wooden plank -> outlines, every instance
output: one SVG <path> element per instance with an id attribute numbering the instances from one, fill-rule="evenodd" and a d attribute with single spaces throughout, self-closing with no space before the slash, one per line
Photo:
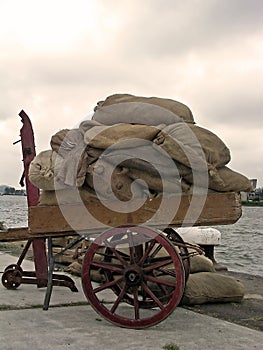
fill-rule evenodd
<path id="1" fill-rule="evenodd" d="M 135 200 L 131 203 L 135 206 L 140 204 L 140 208 L 130 212 L 121 212 L 112 209 L 117 207 L 117 202 L 108 203 L 113 208 L 110 209 L 100 202 L 96 201 L 74 204 L 68 204 L 57 206 L 38 206 L 29 208 L 29 227 L 31 233 L 44 233 L 65 232 L 98 231 L 102 231 L 110 227 L 114 227 L 122 225 L 144 225 L 156 227 L 171 226 L 169 227 L 192 226 L 204 226 L 233 224 L 240 218 L 242 211 L 240 195 L 236 193 L 231 192 L 227 193 L 210 193 L 207 195 L 195 195 L 173 196 L 165 198 L 160 197 L 146 200 L 142 206 L 139 201 Z M 125 208 L 125 201 L 123 205 Z"/>
<path id="2" fill-rule="evenodd" d="M 8 242 L 21 241 L 34 239 L 45 238 L 52 236 L 52 237 L 56 237 L 73 236 L 78 234 L 74 231 L 61 232 L 47 233 L 33 233 L 27 228 L 29 227 L 24 227 L 20 228 L 10 228 L 5 231 L 0 231 L 0 242 Z"/>

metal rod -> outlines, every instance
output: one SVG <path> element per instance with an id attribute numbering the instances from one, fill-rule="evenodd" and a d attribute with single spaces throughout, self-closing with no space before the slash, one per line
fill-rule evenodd
<path id="1" fill-rule="evenodd" d="M 52 239 L 50 236 L 48 239 L 48 279 L 46 292 L 44 301 L 43 310 L 48 310 L 52 292 L 53 286 L 53 280 L 54 262 L 52 250 Z"/>
<path id="2" fill-rule="evenodd" d="M 27 253 L 32 242 L 32 240 L 28 240 L 17 262 L 18 267 L 19 265 L 20 267 Z"/>

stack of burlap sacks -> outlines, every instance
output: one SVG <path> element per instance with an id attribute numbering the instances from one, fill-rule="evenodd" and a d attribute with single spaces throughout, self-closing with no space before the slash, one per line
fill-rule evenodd
<path id="1" fill-rule="evenodd" d="M 250 191 L 251 187 L 250 181 L 243 175 L 232 170 L 226 166 L 231 159 L 229 150 L 222 140 L 212 132 L 196 125 L 191 112 L 189 108 L 183 104 L 173 100 L 154 97 L 150 98 L 141 97 L 125 94 L 110 95 L 105 101 L 98 102 L 92 120 L 85 120 L 75 129 L 62 129 L 51 137 L 51 149 L 38 154 L 31 164 L 29 178 L 32 183 L 43 190 L 40 199 L 40 205 L 56 204 L 56 198 L 54 190 L 64 192 L 59 196 L 61 204 L 80 200 L 75 190 L 77 187 L 82 200 L 96 200 L 98 194 L 103 200 L 112 199 L 112 193 L 120 200 L 125 201 L 138 197 L 158 196 L 160 194 L 192 193 L 194 182 L 195 194 L 197 188 L 203 189 L 207 187 L 209 191 L 226 192 Z M 139 179 L 144 181 L 134 181 Z"/>
<path id="2" fill-rule="evenodd" d="M 112 194 L 122 201 L 126 201 L 132 198 L 143 198 L 181 193 L 190 194 L 197 188 L 203 189 L 207 187 L 208 191 L 225 192 L 251 191 L 250 181 L 244 176 L 226 167 L 230 160 L 230 152 L 222 140 L 212 132 L 196 125 L 192 113 L 188 107 L 183 104 L 173 100 L 154 97 L 150 98 L 133 96 L 128 94 L 115 94 L 97 103 L 92 120 L 85 120 L 76 129 L 62 129 L 51 137 L 51 149 L 39 153 L 30 165 L 29 180 L 42 190 L 39 205 L 57 205 L 57 193 L 61 204 L 83 201 L 97 201 L 99 195 L 104 200 L 112 199 Z M 191 258 L 191 271 L 186 287 L 183 299 L 184 304 L 200 304 L 208 302 L 225 302 L 240 301 L 244 294 L 244 287 L 233 278 L 216 273 L 210 260 L 202 256 Z M 68 269 L 74 273 L 80 273 L 81 261 L 75 261 Z M 99 282 L 101 275 L 93 277 Z M 139 179 L 144 181 L 134 181 Z"/>

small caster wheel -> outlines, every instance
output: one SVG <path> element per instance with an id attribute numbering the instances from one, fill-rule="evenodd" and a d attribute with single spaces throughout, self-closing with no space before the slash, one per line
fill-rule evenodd
<path id="1" fill-rule="evenodd" d="M 18 288 L 22 282 L 22 274 L 20 270 L 14 269 L 9 269 L 5 271 L 2 276 L 2 283 L 5 288 L 8 289 L 14 290 Z"/>
<path id="2" fill-rule="evenodd" d="M 16 264 L 10 264 L 12 265 L 8 265 L 5 269 L 4 271 L 11 270 L 18 270 L 22 273 L 23 273 L 23 269 L 21 268 L 22 267 Z"/>

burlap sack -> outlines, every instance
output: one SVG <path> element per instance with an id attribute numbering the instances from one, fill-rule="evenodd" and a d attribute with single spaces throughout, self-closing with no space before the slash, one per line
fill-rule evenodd
<path id="1" fill-rule="evenodd" d="M 203 171 L 207 171 L 207 162 L 203 152 L 201 144 L 192 131 L 189 127 L 190 124 L 182 123 L 178 123 L 169 125 L 159 132 L 157 136 L 153 142 L 166 152 L 171 158 L 189 168 L 195 169 Z"/>
<path id="2" fill-rule="evenodd" d="M 127 201 L 133 198 L 139 198 L 146 197 L 142 187 L 138 182 L 134 182 L 129 176 L 127 176 L 128 169 L 120 167 L 115 167 L 111 164 L 105 161 L 101 160 L 94 163 L 87 168 L 86 182 L 96 193 L 100 195 L 102 199 L 109 199 L 113 200 L 117 198 L 122 201 Z"/>
<path id="3" fill-rule="evenodd" d="M 152 176 L 156 176 L 160 175 L 159 169 L 162 170 L 161 174 L 163 174 L 167 177 L 175 176 L 181 178 L 187 175 L 192 175 L 192 170 L 185 166 L 180 163 L 173 160 L 169 164 L 167 161 L 157 150 L 152 148 L 151 146 L 147 147 L 140 147 L 141 154 L 146 160 L 138 158 L 129 158 L 120 163 L 121 166 L 125 166 L 130 170 L 132 169 L 147 173 Z M 155 158 L 154 156 L 150 157 L 147 162 L 148 151 L 149 152 L 155 153 Z M 114 154 L 110 154 L 108 158 L 109 162 Z M 171 172 L 171 168 L 175 169 Z"/>
<path id="4" fill-rule="evenodd" d="M 50 142 L 51 149 L 58 153 L 61 145 L 66 136 L 70 130 L 71 129 L 61 129 L 63 130 L 59 130 L 56 134 L 52 135 Z"/>
<path id="5" fill-rule="evenodd" d="M 201 127 L 194 125 L 188 124 L 189 127 L 195 135 L 199 142 L 203 150 L 208 164 L 212 164 L 215 168 L 219 168 L 227 164 L 231 160 L 230 151 L 229 149 L 221 139 L 211 131 Z"/>
<path id="6" fill-rule="evenodd" d="M 106 150 L 100 158 L 111 164 L 115 166 L 124 166 L 128 168 L 132 168 L 145 171 L 151 174 L 158 174 L 158 171 L 164 178 L 165 176 L 170 177 L 179 176 L 178 169 L 172 158 L 159 147 L 152 143 L 142 140 L 142 144 L 140 147 L 128 148 L 120 148 L 116 147 L 116 150 L 113 146 L 110 150 Z"/>
<path id="7" fill-rule="evenodd" d="M 64 268 L 64 271 L 72 274 L 77 276 L 81 276 L 82 274 L 82 264 L 76 261 L 73 261 L 68 267 Z M 102 271 L 100 269 L 94 270 L 96 269 L 91 269 L 90 274 L 90 279 L 95 282 L 100 283 L 104 283 L 106 280 L 104 274 L 100 272 Z"/>
<path id="8" fill-rule="evenodd" d="M 63 189 L 67 187 L 63 183 L 56 179 L 56 174 L 58 170 L 63 159 L 55 152 L 51 150 L 47 150 L 39 153 L 32 161 L 29 168 L 29 179 L 32 184 L 41 189 L 46 190 Z"/>
<path id="9" fill-rule="evenodd" d="M 182 180 L 182 174 L 179 172 L 186 173 L 191 173 L 191 169 L 188 169 L 177 164 L 166 154 L 164 154 L 163 150 L 154 144 L 150 144 L 148 145 L 134 148 L 114 149 L 105 151 L 100 157 L 100 161 L 105 160 L 106 163 L 110 163 L 113 167 L 116 166 L 127 168 L 127 176 L 132 180 L 141 179 L 144 183 L 143 187 L 154 191 L 168 193 L 181 193 L 183 184 L 183 191 L 188 190 L 190 186 L 183 181 Z"/>
<path id="10" fill-rule="evenodd" d="M 185 183 L 181 184 L 181 179 L 178 177 L 162 177 L 159 175 L 152 174 L 148 172 L 142 170 L 131 168 L 130 167 L 127 173 L 127 174 L 131 179 L 135 180 L 140 179 L 144 181 L 147 185 L 149 189 L 160 193 L 167 193 L 171 194 L 180 193 L 183 191 L 185 192 L 185 191 L 189 190 L 190 186 L 185 187 Z"/>
<path id="11" fill-rule="evenodd" d="M 200 273 L 190 274 L 186 286 L 184 294 L 182 300 L 182 305 L 190 305 L 210 303 L 240 302 L 243 298 L 245 293 L 244 286 L 238 281 L 232 277 L 228 276 L 221 275 L 217 273 L 209 272 L 198 272 Z"/>
<path id="12" fill-rule="evenodd" d="M 60 147 L 63 142 L 63 141 L 68 134 L 70 130 L 68 129 L 62 129 L 52 136 L 51 139 L 50 143 L 52 150 L 54 150 L 57 154 L 59 151 L 63 154 L 63 149 L 61 148 L 60 150 Z M 103 149 L 97 149 L 93 147 L 90 147 L 85 145 L 86 149 L 87 159 L 86 158 L 87 165 L 91 164 L 98 159 L 98 158 L 103 151 Z M 96 125 L 102 125 L 99 123 L 94 123 L 94 121 L 88 120 L 83 122 L 82 122 L 79 127 L 79 131 L 78 136 L 84 137 L 82 141 L 81 139 L 81 144 L 83 144 L 85 132 Z M 65 155 L 67 152 L 66 150 Z"/>
<path id="13" fill-rule="evenodd" d="M 88 242 L 84 242 L 83 247 L 80 247 L 80 254 L 75 261 L 72 262 L 69 266 L 64 269 L 64 271 L 71 273 L 75 275 L 80 276 L 82 275 L 82 271 L 83 261 L 85 257 L 85 254 L 88 248 L 89 244 Z M 91 280 L 95 282 L 101 283 L 105 282 L 105 275 L 102 270 L 103 269 L 97 268 L 93 268 L 90 270 L 91 276 Z M 100 247 L 97 251 L 97 252 L 94 256 L 93 261 L 100 262 L 104 260 L 105 247 Z"/>
<path id="14" fill-rule="evenodd" d="M 222 192 L 230 192 L 228 191 L 238 192 L 242 191 L 247 192 L 252 191 L 252 188 L 250 180 L 245 176 L 237 172 L 236 172 L 225 166 L 219 169 L 217 169 L 217 176 L 210 177 L 209 180 L 209 187 L 210 189 Z"/>
<path id="15" fill-rule="evenodd" d="M 190 273 L 207 272 L 215 272 L 215 269 L 211 260 L 203 255 L 196 255 L 190 257 Z"/>
<path id="16" fill-rule="evenodd" d="M 166 124 L 167 125 L 183 121 L 181 118 L 172 112 L 162 107 L 155 105 L 147 103 L 139 102 L 128 102 L 122 103 L 114 104 L 102 107 L 96 110 L 92 118 L 96 121 L 105 125 L 112 125 L 120 123 L 141 124 L 150 126 L 154 126 L 162 124 Z"/>
<path id="17" fill-rule="evenodd" d="M 86 150 L 87 156 L 88 154 L 87 161 L 87 166 L 97 161 L 100 156 L 103 152 L 104 151 L 103 149 L 99 149 L 87 146 Z"/>
<path id="18" fill-rule="evenodd" d="M 65 129 L 52 136 L 51 141 L 51 147 L 57 150 L 58 149 L 57 153 L 63 158 L 59 167 L 56 174 L 56 179 L 60 182 L 66 185 L 70 186 L 79 187 L 83 185 L 85 180 L 88 156 L 86 152 L 86 146 L 82 132 L 78 129 L 72 129 L 68 131 Z"/>
<path id="19" fill-rule="evenodd" d="M 122 146 L 120 147 L 125 148 L 129 147 L 133 148 L 138 146 L 138 140 L 136 139 L 149 140 L 149 141 L 153 140 L 159 131 L 159 129 L 153 126 L 140 125 L 136 124 L 134 125 L 121 123 L 110 126 L 95 126 L 84 133 L 84 142 L 91 147 L 99 149 L 106 149 L 117 143 L 121 142 Z M 127 141 L 132 141 L 128 143 Z"/>
<path id="20" fill-rule="evenodd" d="M 175 123 L 177 124 L 169 125 L 161 130 L 154 142 L 159 145 L 175 160 L 188 167 L 199 170 L 205 168 L 205 160 L 208 165 L 208 169 L 222 167 L 230 161 L 230 154 L 229 150 L 220 138 L 210 131 L 194 125 L 183 123 Z"/>
<path id="21" fill-rule="evenodd" d="M 100 110 L 102 107 L 107 106 L 114 104 L 134 102 L 139 102 L 146 103 L 159 106 L 168 110 L 172 112 L 181 118 L 186 122 L 190 123 L 194 123 L 193 115 L 190 109 L 184 104 L 180 102 L 170 99 L 166 98 L 152 97 L 146 97 L 136 96 L 129 94 L 115 94 L 109 96 L 103 101 L 99 101 L 94 109 L 96 111 Z"/>
<path id="22" fill-rule="evenodd" d="M 64 267 L 64 271 L 69 273 L 73 275 L 80 276 L 81 276 L 82 269 L 82 265 L 78 262 L 77 261 L 73 261 L 70 265 L 65 268 Z"/>

